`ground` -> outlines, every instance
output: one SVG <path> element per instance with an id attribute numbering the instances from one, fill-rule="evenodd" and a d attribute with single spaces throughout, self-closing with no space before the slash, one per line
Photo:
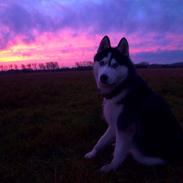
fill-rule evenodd
<path id="1" fill-rule="evenodd" d="M 87 160 L 83 158 L 84 154 L 90 150 L 104 131 L 106 126 L 102 116 L 101 105 L 102 99 L 97 92 L 94 80 L 91 71 L 76 71 L 74 72 L 48 73 L 6 74 L 0 76 L 0 182 L 35 183 L 110 183 L 118 182 L 131 183 L 155 183 L 164 182 L 168 183 L 177 182 L 175 183 L 183 182 L 183 166 L 171 166 L 169 165 L 157 167 L 147 167 L 139 164 L 129 157 L 117 172 L 105 175 L 98 171 L 101 166 L 111 160 L 112 154 L 112 147 L 107 148 L 105 152 L 101 153 L 95 160 Z M 162 94 L 167 100 L 181 125 L 183 126 L 183 69 L 142 69 L 138 71 L 154 90 Z"/>

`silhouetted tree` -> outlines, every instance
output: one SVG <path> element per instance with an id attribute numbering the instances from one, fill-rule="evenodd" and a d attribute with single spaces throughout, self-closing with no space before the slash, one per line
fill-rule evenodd
<path id="1" fill-rule="evenodd" d="M 18 70 L 18 67 L 15 63 L 14 66 L 14 70 Z"/>
<path id="2" fill-rule="evenodd" d="M 79 67 L 85 67 L 92 66 L 94 64 L 90 61 L 85 61 L 81 62 L 76 62 L 76 66 Z"/>
<path id="3" fill-rule="evenodd" d="M 13 65 L 11 63 L 9 66 L 9 70 L 12 70 L 13 69 Z"/>
<path id="4" fill-rule="evenodd" d="M 59 66 L 57 62 L 47 62 L 46 65 L 46 69 L 49 70 L 54 70 L 59 69 Z"/>
<path id="5" fill-rule="evenodd" d="M 23 70 L 27 69 L 26 68 L 24 64 L 21 64 L 22 71 Z"/>
<path id="6" fill-rule="evenodd" d="M 32 66 L 33 70 L 37 70 L 37 63 L 32 63 Z"/>
<path id="7" fill-rule="evenodd" d="M 27 64 L 27 68 L 28 70 L 32 70 L 31 66 L 33 66 L 31 64 Z"/>
<path id="8" fill-rule="evenodd" d="M 46 67 L 44 63 L 39 63 L 39 69 L 42 70 L 46 70 Z"/>
<path id="9" fill-rule="evenodd" d="M 77 69 L 81 70 L 90 69 L 92 68 L 93 62 L 89 61 L 84 61 L 82 62 L 76 62 L 76 65 Z"/>
<path id="10" fill-rule="evenodd" d="M 3 71 L 4 71 L 4 66 L 2 65 L 0 65 L 0 70 Z"/>
<path id="11" fill-rule="evenodd" d="M 137 64 L 136 65 L 137 68 L 145 68 L 149 67 L 149 63 L 144 61 L 141 62 Z"/>

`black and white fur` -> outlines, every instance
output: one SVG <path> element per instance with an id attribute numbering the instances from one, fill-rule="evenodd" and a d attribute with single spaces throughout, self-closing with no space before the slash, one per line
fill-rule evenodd
<path id="1" fill-rule="evenodd" d="M 135 68 L 130 59 L 129 54 L 129 48 L 127 40 L 123 37 L 116 48 L 111 47 L 109 38 L 106 35 L 102 40 L 98 49 L 97 53 L 94 58 L 94 74 L 97 86 L 104 98 L 103 103 L 103 113 L 108 126 L 107 130 L 99 140 L 92 150 L 85 155 L 85 158 L 92 158 L 96 156 L 97 152 L 103 149 L 107 145 L 111 143 L 115 139 L 115 148 L 113 158 L 110 164 L 104 165 L 101 169 L 102 172 L 107 172 L 116 170 L 130 153 L 134 159 L 139 162 L 146 165 L 157 165 L 166 163 L 179 162 L 183 155 L 183 135 L 182 130 L 171 111 L 168 105 L 161 96 L 153 92 L 136 72 Z"/>

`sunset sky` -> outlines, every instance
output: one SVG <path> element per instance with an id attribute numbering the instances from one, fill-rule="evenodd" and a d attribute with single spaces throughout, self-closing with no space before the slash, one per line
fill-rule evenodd
<path id="1" fill-rule="evenodd" d="M 143 61 L 151 63 L 170 63 L 183 61 L 183 0 L 155 0 L 151 1 L 145 0 L 0 0 L 0 65 L 5 64 L 20 64 L 37 63 L 53 61 L 57 61 L 62 66 L 72 66 L 77 62 L 88 61 L 92 60 L 101 39 L 104 35 L 110 35 L 112 46 L 116 46 L 121 37 L 126 37 L 129 42 L 132 60 L 136 63 Z"/>

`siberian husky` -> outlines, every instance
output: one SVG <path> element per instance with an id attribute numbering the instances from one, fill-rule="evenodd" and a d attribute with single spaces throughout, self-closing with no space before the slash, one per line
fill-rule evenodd
<path id="1" fill-rule="evenodd" d="M 179 124 L 176 120 L 168 105 L 162 97 L 150 89 L 142 78 L 138 75 L 129 55 L 129 46 L 127 40 L 124 38 L 121 39 L 117 47 L 111 47 L 109 38 L 105 35 L 100 44 L 98 50 L 94 58 L 94 65 L 93 67 L 95 80 L 98 88 L 103 98 L 103 113 L 108 126 L 107 130 L 98 141 L 91 151 L 84 156 L 89 159 L 95 157 L 98 151 L 102 150 L 107 145 L 111 143 L 115 140 L 115 147 L 113 157 L 111 163 L 103 166 L 100 170 L 103 172 L 115 171 L 123 162 L 130 153 L 134 159 L 139 162 L 146 165 L 159 165 L 167 163 L 178 162 L 183 157 L 183 135 L 182 130 Z"/>

